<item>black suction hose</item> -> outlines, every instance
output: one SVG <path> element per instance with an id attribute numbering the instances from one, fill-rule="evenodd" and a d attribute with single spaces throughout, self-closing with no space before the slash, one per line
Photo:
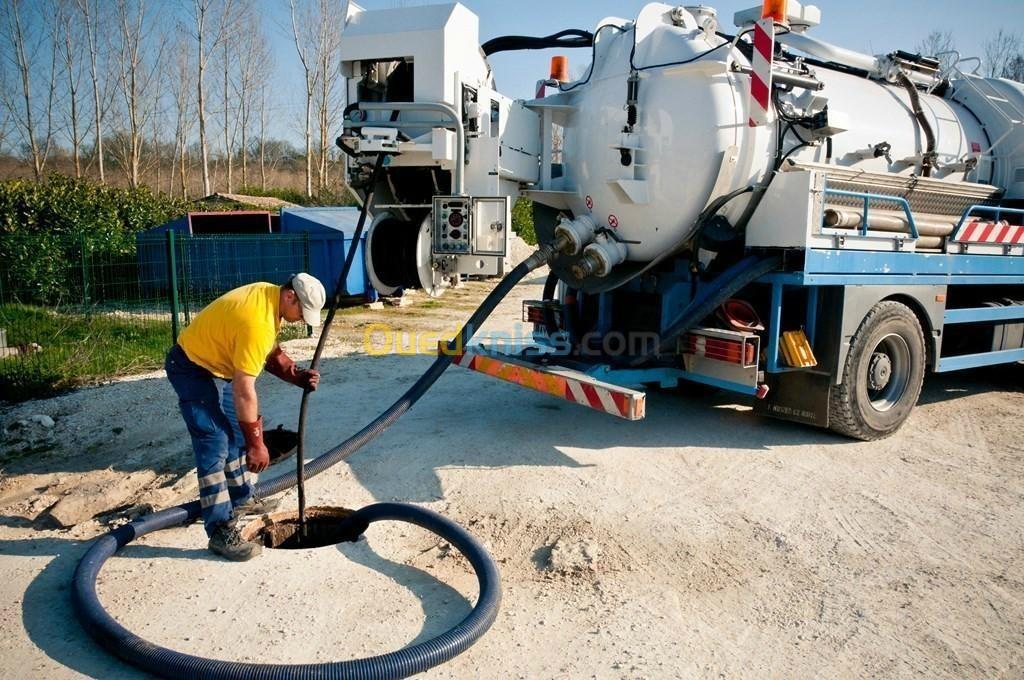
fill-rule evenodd
<path id="1" fill-rule="evenodd" d="M 577 29 L 567 29 L 551 35 L 542 37 L 513 35 L 497 37 L 482 44 L 481 49 L 486 57 L 502 51 L 535 50 L 553 48 L 573 48 L 592 47 L 594 40 L 594 35 L 588 31 Z"/>
<path id="2" fill-rule="evenodd" d="M 373 522 L 388 519 L 411 522 L 432 531 L 457 547 L 471 563 L 480 581 L 480 596 L 472 612 L 456 627 L 432 640 L 398 651 L 366 659 L 324 664 L 266 665 L 212 660 L 176 652 L 153 644 L 128 631 L 106 612 L 96 593 L 96 581 L 105 562 L 134 539 L 159 530 L 183 524 L 200 516 L 200 504 L 198 500 L 141 517 L 97 539 L 88 549 L 75 570 L 71 586 L 73 606 L 84 629 L 107 650 L 138 667 L 163 677 L 232 678 L 398 678 L 417 673 L 450 659 L 471 646 L 493 623 L 500 601 L 497 569 L 485 550 L 461 527 L 426 509 L 406 504 L 384 503 L 365 507 L 347 518 L 348 523 Z M 414 405 L 451 363 L 456 353 L 460 352 L 500 301 L 530 272 L 550 262 L 559 248 L 547 243 L 509 273 L 488 296 L 425 373 L 396 402 L 356 434 L 308 463 L 306 476 L 313 477 L 351 455 L 378 436 Z M 274 479 L 261 481 L 256 488 L 256 494 L 267 497 L 296 485 L 296 471 Z"/>
<path id="3" fill-rule="evenodd" d="M 126 629 L 105 611 L 96 594 L 95 582 L 104 563 L 122 547 L 138 537 L 179 524 L 189 516 L 184 506 L 150 515 L 124 526 L 97 540 L 79 564 L 72 585 L 73 604 L 84 626 L 101 645 L 135 666 L 160 677 L 246 680 L 279 678 L 310 679 L 360 678 L 387 679 L 408 677 L 451 659 L 464 651 L 485 633 L 496 618 L 500 603 L 500 579 L 496 565 L 479 542 L 463 528 L 435 512 L 416 506 L 399 503 L 379 503 L 362 508 L 345 520 L 361 526 L 384 520 L 396 520 L 420 526 L 449 542 L 468 559 L 478 577 L 479 597 L 471 612 L 453 628 L 439 636 L 407 648 L 373 657 L 331 663 L 285 664 L 257 664 L 207 659 L 157 646 Z"/>
<path id="4" fill-rule="evenodd" d="M 556 295 L 559 278 L 556 272 L 551 271 L 545 281 L 541 298 L 545 303 L 553 301 L 557 301 Z M 553 334 L 559 331 L 557 321 L 553 309 L 549 309 L 549 305 L 545 304 L 543 307 L 543 320 L 549 334 Z"/>
<path id="5" fill-rule="evenodd" d="M 925 137 L 926 149 L 922 159 L 922 177 L 930 177 L 935 160 L 936 141 L 934 132 L 922 108 L 919 94 L 915 85 L 905 73 L 901 71 L 897 76 L 897 82 L 907 91 L 910 101 L 913 114 Z"/>
<path id="6" fill-rule="evenodd" d="M 368 213 L 375 196 L 375 188 L 384 164 L 385 154 L 380 154 L 375 163 L 366 197 L 362 205 L 356 229 L 352 238 L 350 247 L 337 281 L 328 314 L 323 324 L 316 348 L 309 369 L 316 369 L 319 365 L 330 329 L 344 293 L 347 293 L 347 278 L 353 264 Z M 301 398 L 297 430 L 296 481 L 298 496 L 298 525 L 297 540 L 300 546 L 306 536 L 304 467 L 305 461 L 305 429 L 308 400 L 312 390 L 305 389 Z"/>

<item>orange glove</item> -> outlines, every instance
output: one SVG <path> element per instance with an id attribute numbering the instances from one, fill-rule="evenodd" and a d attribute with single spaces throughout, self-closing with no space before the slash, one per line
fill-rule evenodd
<path id="1" fill-rule="evenodd" d="M 267 372 L 285 381 L 309 391 L 316 391 L 320 376 L 318 370 L 306 369 L 299 369 L 295 363 L 279 346 L 275 346 L 265 362 L 265 368 Z"/>
<path id="2" fill-rule="evenodd" d="M 248 470 L 253 473 L 261 472 L 271 465 L 269 452 L 263 440 L 263 419 L 260 415 L 256 422 L 238 422 L 242 432 L 246 447 L 246 460 Z"/>

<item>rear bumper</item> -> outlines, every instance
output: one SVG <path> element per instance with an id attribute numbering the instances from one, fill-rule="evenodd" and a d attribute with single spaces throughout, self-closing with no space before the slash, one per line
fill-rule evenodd
<path id="1" fill-rule="evenodd" d="M 538 356 L 511 356 L 489 350 L 480 346 L 472 346 L 453 358 L 455 364 L 471 370 L 631 421 L 640 420 L 645 417 L 646 393 L 598 380 L 580 371 L 549 363 L 552 357 Z"/>

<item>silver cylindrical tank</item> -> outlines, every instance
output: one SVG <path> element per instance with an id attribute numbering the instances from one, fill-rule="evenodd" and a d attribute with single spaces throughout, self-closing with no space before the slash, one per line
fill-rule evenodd
<path id="1" fill-rule="evenodd" d="M 598 30 L 592 71 L 585 83 L 569 86 L 569 100 L 576 111 L 568 118 L 563 143 L 564 188 L 574 192 L 573 211 L 589 214 L 600 227 L 609 227 L 628 248 L 627 259 L 634 262 L 650 261 L 691 236 L 698 215 L 713 196 L 764 181 L 775 161 L 778 129 L 772 110 L 768 126 L 748 126 L 750 76 L 733 70 L 734 62 L 748 68 L 749 60 L 707 28 L 707 17 L 655 2 L 644 7 L 633 25 L 625 30 Z M 782 95 L 784 105 L 828 110 L 832 142 L 802 149 L 790 157 L 796 160 L 826 162 L 873 172 L 909 175 L 919 173 L 926 143 L 912 110 L 908 92 L 900 86 L 826 68 L 813 67 L 814 74 L 824 85 L 818 92 L 796 90 Z M 979 121 L 962 104 L 920 92 L 921 107 L 934 132 L 938 166 L 960 162 L 987 140 Z M 628 79 L 634 67 L 640 74 L 634 126 L 627 108 Z M 749 198 L 745 195 L 730 204 L 727 215 L 737 216 Z M 889 158 L 871 153 L 871 149 L 884 143 Z M 783 142 L 786 150 L 798 143 L 791 131 Z M 723 182 L 723 160 L 734 156 L 735 163 L 725 169 Z M 962 173 L 935 177 L 962 180 Z"/>

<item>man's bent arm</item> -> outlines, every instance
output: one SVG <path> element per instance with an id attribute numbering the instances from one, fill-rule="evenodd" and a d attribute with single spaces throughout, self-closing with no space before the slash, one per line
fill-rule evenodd
<path id="1" fill-rule="evenodd" d="M 240 371 L 235 371 L 232 382 L 233 395 L 237 418 L 238 422 L 257 422 L 259 412 L 257 395 L 255 387 L 255 377 Z"/>

